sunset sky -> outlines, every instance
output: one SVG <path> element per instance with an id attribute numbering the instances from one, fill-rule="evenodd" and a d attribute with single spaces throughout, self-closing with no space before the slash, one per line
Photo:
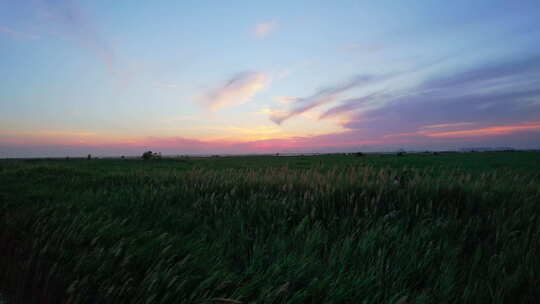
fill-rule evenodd
<path id="1" fill-rule="evenodd" d="M 540 1 L 164 1 L 0 0 L 0 157 L 82 156 L 88 154 L 107 156 L 140 154 L 146 150 L 160 151 L 164 154 L 221 154 L 334 152 L 459 149 L 469 147 L 489 147 L 540 148 Z"/>

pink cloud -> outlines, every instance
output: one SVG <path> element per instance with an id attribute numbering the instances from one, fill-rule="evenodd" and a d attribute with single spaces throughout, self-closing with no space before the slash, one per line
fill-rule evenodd
<path id="1" fill-rule="evenodd" d="M 272 22 L 268 22 L 260 23 L 256 24 L 254 28 L 253 29 L 253 33 L 257 38 L 261 39 L 266 37 L 267 36 L 277 28 L 277 22 L 275 21 L 270 21 Z"/>
<path id="2" fill-rule="evenodd" d="M 235 75 L 225 83 L 219 87 L 204 93 L 198 100 L 202 104 L 209 107 L 212 110 L 217 110 L 221 108 L 240 105 L 249 101 L 270 82 L 266 74 L 259 72 L 244 72 Z"/>
<path id="3" fill-rule="evenodd" d="M 489 136 L 502 135 L 509 134 L 522 131 L 540 131 L 540 122 L 535 122 L 531 123 L 525 123 L 518 125 L 493 126 L 489 127 L 472 129 L 461 130 L 457 131 L 445 131 L 437 132 L 425 131 L 421 131 L 418 133 L 431 137 L 460 137 L 483 136 Z"/>

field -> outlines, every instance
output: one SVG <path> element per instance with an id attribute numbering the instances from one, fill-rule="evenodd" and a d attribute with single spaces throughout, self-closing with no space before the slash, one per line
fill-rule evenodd
<path id="1" fill-rule="evenodd" d="M 459 153 L 388 155 L 255 156 L 142 160 L 133 159 L 0 160 L 0 303 L 141 303 L 535 303 L 540 297 L 540 152 L 485 152 L 481 153 Z"/>

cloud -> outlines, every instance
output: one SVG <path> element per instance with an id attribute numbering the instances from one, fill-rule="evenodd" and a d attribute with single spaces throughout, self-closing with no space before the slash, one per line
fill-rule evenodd
<path id="1" fill-rule="evenodd" d="M 199 102 L 213 110 L 217 110 L 221 108 L 240 105 L 245 103 L 250 100 L 269 83 L 269 77 L 265 74 L 261 72 L 243 72 L 235 75 L 224 84 L 221 86 L 204 93 L 202 97 L 198 98 Z"/>
<path id="2" fill-rule="evenodd" d="M 9 35 L 18 39 L 22 39 L 35 40 L 41 38 L 37 35 L 34 35 L 21 32 L 5 26 L 0 26 L 0 32 L 5 33 Z"/>
<path id="3" fill-rule="evenodd" d="M 361 74 L 355 76 L 345 82 L 328 87 L 321 90 L 309 97 L 305 98 L 297 98 L 288 111 L 282 110 L 276 110 L 274 114 L 269 118 L 277 124 L 280 124 L 288 119 L 304 113 L 318 107 L 338 101 L 342 94 L 354 89 L 371 85 L 402 76 L 410 75 L 434 66 L 446 60 L 446 58 L 436 58 L 438 59 L 428 61 L 418 66 L 404 70 L 394 72 L 381 75 Z M 332 108 L 321 115 L 320 119 L 333 118 L 338 115 L 344 114 L 360 108 L 367 104 L 377 101 L 381 101 L 386 99 L 390 99 L 390 95 L 385 88 L 384 90 L 367 95 L 348 99 L 341 102 L 341 105 Z"/>
<path id="4" fill-rule="evenodd" d="M 450 75 L 439 77 L 425 82 L 420 88 L 435 90 L 441 90 L 459 87 L 472 89 L 478 87 L 482 88 L 501 85 L 510 81 L 514 82 L 518 80 L 528 80 L 533 75 L 537 81 L 540 74 L 540 56 L 532 56 L 534 57 L 523 58 L 488 64 Z"/>
<path id="5" fill-rule="evenodd" d="M 333 115 L 348 115 L 350 119 L 342 125 L 345 129 L 349 129 L 352 133 L 367 139 L 382 138 L 392 138 L 409 139 L 417 142 L 428 141 L 432 142 L 436 138 L 444 141 L 454 138 L 473 138 L 477 140 L 483 140 L 488 137 L 492 139 L 504 137 L 511 142 L 513 134 L 520 134 L 523 138 L 527 136 L 538 137 L 539 133 L 538 125 L 523 122 L 540 122 L 540 103 L 530 102 L 540 100 L 540 57 L 530 57 L 528 58 L 514 58 L 513 60 L 465 69 L 445 76 L 441 75 L 434 79 L 429 79 L 398 94 L 375 94 L 346 100 L 339 106 L 330 109 L 322 115 L 321 119 L 329 118 Z M 366 101 L 373 105 L 381 104 L 377 108 L 363 108 Z"/>
<path id="6" fill-rule="evenodd" d="M 521 131 L 540 131 L 540 122 L 534 122 L 532 123 L 523 123 L 516 125 L 512 125 L 494 126 L 482 128 L 470 129 L 455 131 L 436 132 L 428 131 L 421 131 L 420 134 L 425 135 L 431 137 L 459 137 L 482 136 L 491 136 L 509 134 Z"/>
<path id="7" fill-rule="evenodd" d="M 448 123 L 438 124 L 428 125 L 421 127 L 424 129 L 431 129 L 450 128 L 458 127 L 471 126 L 477 124 L 473 122 L 458 122 L 456 123 Z"/>
<path id="8" fill-rule="evenodd" d="M 332 138 L 317 139 L 329 143 L 339 139 L 343 142 L 363 142 L 378 146 L 380 150 L 403 147 L 418 149 L 451 149 L 466 145 L 515 145 L 516 147 L 537 148 L 540 137 L 540 57 L 516 57 L 509 60 L 471 67 L 452 73 L 425 80 L 419 84 L 402 90 L 389 92 L 385 90 L 362 96 L 346 99 L 321 114 L 318 119 L 348 118 L 339 122 L 348 131 L 329 135 Z M 276 109 L 268 112 L 273 121 L 279 124 L 287 119 L 328 103 L 339 101 L 342 94 L 355 87 L 370 84 L 381 79 L 376 77 L 364 77 L 349 81 L 320 91 L 310 97 L 293 100 L 291 110 Z"/>
<path id="9" fill-rule="evenodd" d="M 540 148 L 540 121 L 510 125 L 502 125 L 451 132 L 420 133 L 416 132 L 389 133 L 384 136 L 372 136 L 358 130 L 350 130 L 343 132 L 312 136 L 299 136 L 280 138 L 270 138 L 277 130 L 265 127 L 252 131 L 267 133 L 268 139 L 263 136 L 248 136 L 248 138 L 265 138 L 263 139 L 248 139 L 247 141 L 211 139 L 202 140 L 174 136 L 126 138 L 106 138 L 89 132 L 88 139 L 82 139 L 80 134 L 68 132 L 57 132 L 49 134 L 0 134 L 0 157 L 13 157 L 84 156 L 88 154 L 115 156 L 126 155 L 139 156 L 144 150 L 161 151 L 164 155 L 197 154 L 209 155 L 218 154 L 281 153 L 302 153 L 317 152 L 324 153 L 366 151 L 395 151 L 401 148 L 419 150 L 425 149 L 440 150 L 475 146 L 510 146 L 527 149 Z M 239 132 L 250 132 L 240 128 Z"/>
<path id="10" fill-rule="evenodd" d="M 104 63 L 108 70 L 112 72 L 119 72 L 118 63 L 118 59 L 115 51 L 107 40 L 103 39 L 98 28 L 94 23 L 75 1 L 63 0 L 44 0 L 46 15 L 50 21 L 59 28 L 59 31 L 78 44 L 82 48 L 95 56 Z"/>
<path id="11" fill-rule="evenodd" d="M 292 108 L 288 111 L 275 111 L 270 117 L 271 120 L 277 124 L 280 124 L 286 120 L 301 114 L 305 112 L 328 103 L 336 101 L 340 95 L 352 89 L 360 87 L 382 80 L 384 77 L 372 75 L 358 75 L 343 83 L 328 87 L 320 90 L 316 93 L 306 98 L 299 98 L 294 102 L 292 104 Z"/>
<path id="12" fill-rule="evenodd" d="M 470 122 L 474 121 L 475 129 L 488 128 L 494 126 L 516 125 L 526 121 L 540 121 L 540 106 L 525 108 L 520 106 L 520 98 L 524 96 L 536 96 L 540 99 L 540 90 L 533 89 L 514 92 L 492 92 L 480 94 L 465 94 L 461 96 L 447 96 L 443 97 L 423 94 L 411 95 L 406 98 L 399 98 L 379 108 L 350 114 L 352 118 L 342 126 L 358 132 L 366 136 L 373 138 L 390 134 L 410 132 L 425 136 L 432 134 L 458 131 L 472 127 L 466 121 Z M 489 107 L 478 107 L 487 103 L 489 103 Z M 456 136 L 460 133 L 452 133 Z M 522 129 L 513 129 L 517 131 Z"/>
<path id="13" fill-rule="evenodd" d="M 377 93 L 373 93 L 362 97 L 349 99 L 343 101 L 341 105 L 332 108 L 326 111 L 320 115 L 319 119 L 324 119 L 334 117 L 344 113 L 346 113 L 357 109 L 372 101 L 381 99 L 383 94 Z"/>
<path id="14" fill-rule="evenodd" d="M 289 103 L 295 102 L 299 100 L 300 99 L 296 97 L 284 96 L 279 96 L 274 98 L 273 97 L 273 101 L 280 104 L 291 104 Z"/>
<path id="15" fill-rule="evenodd" d="M 276 29 L 278 25 L 276 21 L 270 21 L 272 22 L 268 22 L 260 23 L 256 24 L 252 30 L 255 37 L 259 39 L 263 39 Z"/>

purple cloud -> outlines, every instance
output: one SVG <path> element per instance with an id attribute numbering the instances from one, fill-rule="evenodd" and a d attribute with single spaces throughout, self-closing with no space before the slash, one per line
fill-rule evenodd
<path id="1" fill-rule="evenodd" d="M 318 119 L 324 119 L 332 117 L 359 109 L 367 103 L 385 98 L 385 94 L 379 93 L 373 93 L 366 96 L 344 100 L 341 105 L 332 108 L 324 112 Z"/>
<path id="2" fill-rule="evenodd" d="M 364 86 L 386 79 L 387 77 L 371 75 L 358 75 L 344 83 L 322 89 L 310 97 L 304 98 L 300 98 L 293 103 L 293 108 L 288 111 L 277 111 L 270 115 L 270 119 L 277 124 L 280 124 L 286 120 L 301 114 L 312 109 L 337 100 L 340 95 L 352 89 Z"/>
<path id="3" fill-rule="evenodd" d="M 455 87 L 470 87 L 482 85 L 485 86 L 489 83 L 496 83 L 496 84 L 508 82 L 511 77 L 515 82 L 519 79 L 525 80 L 533 75 L 537 81 L 540 74 L 540 56 L 534 56 L 534 57 L 495 63 L 490 64 L 459 73 L 426 81 L 421 87 L 425 89 L 449 89 Z"/>
<path id="4" fill-rule="evenodd" d="M 529 121 L 540 121 L 540 57 L 532 57 L 510 62 L 476 68 L 433 80 L 428 80 L 416 87 L 409 89 L 404 95 L 397 97 L 381 97 L 381 101 L 385 101 L 383 106 L 375 109 L 360 112 L 356 111 L 366 99 L 372 100 L 373 96 L 347 100 L 339 107 L 328 110 L 331 113 L 349 113 L 352 119 L 343 125 L 347 128 L 353 130 L 361 130 L 362 134 L 372 136 L 383 136 L 391 134 L 416 132 L 426 125 L 445 124 L 452 124 L 464 122 L 474 122 L 481 126 L 489 126 L 505 124 L 513 124 Z"/>

